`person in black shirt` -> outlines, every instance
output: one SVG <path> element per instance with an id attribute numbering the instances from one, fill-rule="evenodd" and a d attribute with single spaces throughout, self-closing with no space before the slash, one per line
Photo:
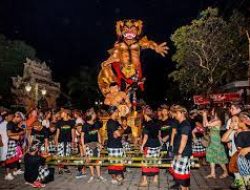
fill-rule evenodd
<path id="1" fill-rule="evenodd" d="M 169 117 L 169 107 L 166 105 L 162 105 L 161 108 L 161 118 L 159 122 L 160 126 L 161 137 L 161 141 L 163 145 L 162 148 L 162 150 L 167 151 L 170 145 L 171 136 L 172 132 L 172 128 L 173 128 L 171 120 Z"/>
<path id="2" fill-rule="evenodd" d="M 100 151 L 102 147 L 101 144 L 101 140 L 99 132 L 99 130 L 102 126 L 102 124 L 101 122 L 96 120 L 97 118 L 97 116 L 93 108 L 90 109 L 86 111 L 86 122 L 83 127 L 81 135 L 81 139 L 83 147 L 83 153 L 84 151 L 87 159 L 88 164 L 90 162 L 89 158 L 94 157 L 100 157 Z M 101 173 L 100 166 L 96 166 L 96 170 L 98 179 L 102 181 L 106 181 L 101 175 Z M 91 175 L 90 180 L 89 178 L 88 183 L 92 182 L 94 179 L 94 168 L 93 166 L 89 166 Z M 100 163 L 98 162 L 100 161 L 96 160 L 97 163 Z"/>
<path id="3" fill-rule="evenodd" d="M 127 117 L 121 117 L 121 127 L 123 128 L 124 132 L 122 138 L 122 143 L 124 150 L 129 151 L 131 150 L 130 143 L 129 139 L 130 141 L 131 139 L 132 131 L 130 126 L 128 126 L 127 121 Z"/>
<path id="4" fill-rule="evenodd" d="M 56 136 L 57 130 L 57 126 L 56 126 L 58 121 L 57 116 L 58 115 L 54 113 L 52 116 L 52 120 L 51 121 L 48 130 L 47 128 L 48 132 L 48 144 L 49 142 L 48 152 L 51 154 L 55 154 L 57 153 Z"/>
<path id="5" fill-rule="evenodd" d="M 35 188 L 42 188 L 46 186 L 42 183 L 44 182 L 46 177 L 50 174 L 48 169 L 45 166 L 45 158 L 47 157 L 43 157 L 38 154 L 39 150 L 40 142 L 35 140 L 34 140 L 29 148 L 29 151 L 25 154 L 24 159 L 24 168 L 25 166 L 24 178 L 27 184 L 29 184 Z"/>
<path id="6" fill-rule="evenodd" d="M 237 149 L 239 150 L 238 165 L 239 172 L 240 174 L 243 178 L 245 182 L 245 185 L 249 187 L 250 185 L 250 143 L 250 117 L 248 113 L 244 112 L 243 112 L 239 114 L 240 121 L 239 125 L 241 126 L 245 126 L 248 128 L 238 134 L 235 141 Z"/>
<path id="7" fill-rule="evenodd" d="M 108 137 L 107 144 L 108 156 L 111 157 L 120 157 L 120 159 L 123 155 L 122 136 L 124 131 L 121 127 L 119 121 L 118 123 L 119 114 L 119 110 L 115 107 L 111 107 L 109 111 L 111 116 L 107 123 L 107 133 Z M 124 166 L 122 164 L 121 166 L 121 161 L 114 160 L 110 160 L 110 164 L 108 167 L 108 171 L 112 178 L 111 183 L 114 184 L 121 184 L 123 179 Z"/>
<path id="8" fill-rule="evenodd" d="M 245 152 L 241 150 L 248 147 L 250 147 L 250 117 L 248 113 L 244 112 L 241 112 L 239 116 L 240 120 L 240 124 L 238 124 L 242 126 L 242 125 L 246 126 L 246 130 L 244 130 L 237 135 L 236 142 L 235 141 L 236 145 L 236 146 L 240 151 Z M 249 160 L 250 160 L 250 153 L 246 154 L 245 153 L 245 157 Z"/>
<path id="9" fill-rule="evenodd" d="M 20 174 L 24 174 L 22 173 L 24 172 L 17 168 L 20 168 L 19 160 L 21 155 L 20 154 L 22 151 L 20 145 L 19 146 L 20 142 L 24 139 L 24 132 L 25 124 L 24 126 L 25 115 L 20 112 L 16 112 L 14 117 L 11 121 L 7 123 L 7 134 L 9 139 L 8 140 L 8 145 L 6 159 L 5 163 L 7 175 L 5 177 L 6 180 L 13 180 L 14 178 L 13 176 Z M 13 175 L 11 173 L 10 170 L 13 170 Z"/>
<path id="10" fill-rule="evenodd" d="M 146 158 L 156 158 L 160 157 L 161 144 L 160 141 L 160 127 L 157 122 L 156 122 L 152 119 L 154 115 L 152 110 L 151 108 L 147 106 L 144 110 L 143 114 L 144 118 L 143 129 L 143 138 L 141 148 L 141 152 L 143 152 Z M 147 176 L 152 176 L 154 177 L 153 181 L 155 185 L 156 183 L 157 185 L 158 181 L 159 168 L 155 167 L 142 167 L 142 180 L 140 184 L 141 187 L 145 187 L 148 185 Z M 149 164 L 157 164 L 157 162 L 151 160 Z"/>
<path id="11" fill-rule="evenodd" d="M 175 118 L 179 123 L 175 137 L 174 142 L 174 152 L 175 156 L 172 165 L 171 171 L 173 176 L 175 180 L 180 186 L 182 190 L 188 190 L 190 185 L 190 158 L 192 155 L 192 131 L 190 123 L 188 122 L 186 117 L 187 113 L 187 111 L 184 107 L 177 105 L 176 106 L 172 106 L 171 112 L 172 112 Z"/>
<path id="12" fill-rule="evenodd" d="M 63 156 L 61 157 L 68 156 L 71 154 L 71 150 L 72 144 L 74 147 L 74 129 L 75 123 L 70 117 L 70 111 L 65 109 L 64 108 L 61 112 L 61 117 L 62 119 L 58 121 L 56 125 L 57 129 L 56 136 L 57 152 L 58 156 Z M 59 166 L 59 174 L 63 174 L 62 167 L 64 166 L 60 165 Z M 66 173 L 70 173 L 69 169 L 65 166 L 64 167 Z"/>
<path id="13" fill-rule="evenodd" d="M 39 142 L 39 148 L 42 152 L 47 154 L 48 153 L 49 153 L 48 149 L 49 145 L 48 140 L 49 136 L 49 132 L 48 129 L 43 126 L 40 122 L 37 121 L 32 124 L 32 126 L 33 126 L 31 131 L 31 135 L 29 139 L 29 144 L 33 144 L 31 143 L 35 140 Z"/>
<path id="14" fill-rule="evenodd" d="M 52 122 L 51 121 L 49 128 L 47 129 L 48 133 L 48 152 L 51 154 L 55 154 L 56 152 L 57 147 L 56 147 L 55 143 L 56 139 L 57 128 L 56 127 L 56 123 Z"/>
<path id="15" fill-rule="evenodd" d="M 242 149 L 250 147 L 250 130 L 246 130 L 248 131 L 243 131 L 238 134 L 237 139 L 236 146 L 237 144 L 238 149 L 242 151 L 243 153 Z M 245 154 L 246 159 L 250 160 L 250 153 L 246 153 L 248 154 Z"/>
<path id="16" fill-rule="evenodd" d="M 167 154 L 167 158 L 172 160 L 174 156 L 173 150 L 174 144 L 175 134 L 176 136 L 177 131 L 177 127 L 179 124 L 178 122 L 174 117 L 171 111 L 171 107 L 170 109 L 169 114 L 169 121 L 171 128 L 171 132 L 170 137 L 169 146 Z"/>
<path id="17" fill-rule="evenodd" d="M 123 149 L 128 159 L 132 157 L 132 155 L 128 153 L 127 152 L 131 151 L 131 147 L 130 143 L 132 139 L 131 140 L 132 134 L 132 130 L 130 126 L 128 126 L 128 121 L 127 123 L 128 118 L 123 116 L 122 116 L 120 120 L 121 127 L 124 131 L 123 135 L 122 136 L 122 143 Z M 125 166 L 124 172 L 131 172 L 130 168 L 126 168 Z M 128 163 L 130 163 L 133 161 L 128 161 Z"/>

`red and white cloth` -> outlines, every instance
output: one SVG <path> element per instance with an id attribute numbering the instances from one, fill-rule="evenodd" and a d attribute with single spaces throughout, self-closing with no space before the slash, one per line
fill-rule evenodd
<path id="1" fill-rule="evenodd" d="M 189 157 L 183 156 L 185 157 L 182 157 L 178 159 L 176 158 L 178 157 L 175 157 L 172 163 L 172 166 L 170 170 L 171 173 L 176 180 L 188 180 L 190 179 L 190 175 L 191 159 Z"/>

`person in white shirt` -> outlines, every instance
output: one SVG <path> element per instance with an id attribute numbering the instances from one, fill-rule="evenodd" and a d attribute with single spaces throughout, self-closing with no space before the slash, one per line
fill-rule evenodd
<path id="1" fill-rule="evenodd" d="M 0 161 L 5 161 L 6 159 L 8 144 L 7 127 L 7 123 L 12 120 L 13 116 L 15 115 L 11 114 L 13 113 L 7 112 L 2 115 L 3 120 L 0 124 L 0 134 L 3 145 L 3 147 L 1 147 L 0 156 Z"/>
<path id="2" fill-rule="evenodd" d="M 229 150 L 229 156 L 231 157 L 237 151 L 236 146 L 234 140 L 235 133 L 234 126 L 237 126 L 238 121 L 236 120 L 240 119 L 238 117 L 239 114 L 242 110 L 242 108 L 240 104 L 234 103 L 235 104 L 231 104 L 229 109 L 230 117 L 227 121 L 226 124 L 226 132 L 223 136 L 222 138 L 222 142 L 227 143 L 227 146 Z M 242 181 L 240 176 L 239 173 L 234 173 L 235 179 L 233 183 L 232 182 L 231 187 L 236 187 L 241 186 L 241 181 Z"/>
<path id="3" fill-rule="evenodd" d="M 231 104 L 229 111 L 230 112 L 230 116 L 231 116 L 228 120 L 226 124 L 226 128 L 227 130 L 230 129 L 231 119 L 232 117 L 239 114 L 242 110 L 242 108 L 240 104 L 238 104 L 234 103 L 236 104 Z"/>
<path id="4" fill-rule="evenodd" d="M 73 118 L 74 116 L 76 126 L 79 125 L 83 125 L 84 124 L 84 120 L 83 120 L 81 112 L 77 110 L 74 110 L 73 113 Z"/>
<path id="5" fill-rule="evenodd" d="M 44 128 L 49 128 L 50 126 L 50 122 L 52 115 L 51 111 L 47 111 L 45 114 L 45 116 L 42 122 L 42 126 L 46 127 Z"/>
<path id="6" fill-rule="evenodd" d="M 242 113 L 238 115 L 234 115 L 231 119 L 230 127 L 227 130 L 223 135 L 221 140 L 223 143 L 227 143 L 229 151 L 229 156 L 232 157 L 237 153 L 237 149 L 235 139 L 236 141 L 237 136 L 241 131 L 245 130 L 246 126 L 240 124 L 240 118 L 243 112 Z M 235 178 L 231 186 L 232 189 L 244 189 L 244 182 L 242 177 L 239 172 L 234 172 L 236 173 L 233 173 Z"/>

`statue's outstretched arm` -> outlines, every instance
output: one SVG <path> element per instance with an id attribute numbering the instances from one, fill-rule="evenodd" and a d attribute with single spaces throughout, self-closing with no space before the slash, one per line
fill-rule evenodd
<path id="1" fill-rule="evenodd" d="M 160 43 L 162 44 L 157 44 L 157 43 L 151 40 L 148 40 L 147 36 L 144 36 L 139 42 L 140 46 L 144 49 L 150 48 L 151 49 L 162 55 L 164 58 L 165 56 L 168 52 L 167 52 L 169 48 L 168 48 L 166 44 L 167 44 L 166 42 Z"/>

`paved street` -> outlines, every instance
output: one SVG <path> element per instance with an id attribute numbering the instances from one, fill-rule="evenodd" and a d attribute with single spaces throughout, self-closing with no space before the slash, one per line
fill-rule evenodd
<path id="1" fill-rule="evenodd" d="M 72 174 L 65 174 L 61 176 L 55 175 L 55 181 L 48 184 L 45 189 L 52 190 L 144 190 L 142 189 L 149 190 L 168 190 L 171 185 L 172 185 L 172 181 L 170 176 L 166 174 L 164 170 L 161 170 L 159 186 L 155 186 L 149 182 L 149 186 L 145 188 L 139 188 L 138 185 L 140 178 L 141 174 L 140 169 L 133 169 L 126 174 L 126 180 L 122 186 L 115 186 L 110 184 L 110 177 L 107 173 L 106 168 L 103 168 L 104 177 L 109 180 L 105 183 L 97 181 L 93 181 L 92 183 L 87 184 L 88 177 L 81 179 L 75 179 L 75 175 L 77 171 L 74 167 L 71 168 Z M 229 189 L 230 183 L 232 182 L 232 178 L 223 179 L 223 180 L 218 179 L 214 180 L 207 180 L 203 177 L 209 173 L 208 166 L 197 170 L 192 170 L 191 187 L 192 190 L 225 190 Z M 23 176 L 18 176 L 15 181 L 8 182 L 3 179 L 3 169 L 1 169 L 0 176 L 0 189 L 3 190 L 28 190 L 33 188 L 28 185 L 25 185 L 24 181 Z M 222 172 L 218 169 L 219 170 L 218 175 Z"/>

